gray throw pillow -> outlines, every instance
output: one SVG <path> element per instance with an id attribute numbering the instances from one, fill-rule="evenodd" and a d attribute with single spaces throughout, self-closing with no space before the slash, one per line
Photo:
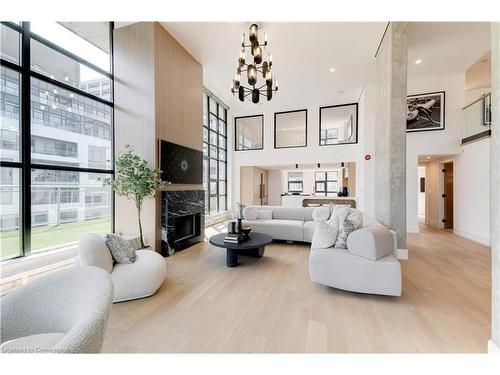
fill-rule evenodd
<path id="1" fill-rule="evenodd" d="M 328 248 L 333 247 L 336 241 L 338 229 L 338 217 L 335 217 L 327 222 L 318 222 L 315 228 L 313 236 L 311 245 L 311 249 L 324 249 Z"/>
<path id="2" fill-rule="evenodd" d="M 363 220 L 361 212 L 357 210 L 352 210 L 346 218 L 343 223 L 340 224 L 335 244 L 335 248 L 347 249 L 347 239 L 350 234 L 354 231 L 362 228 L 363 224 Z"/>
<path id="3" fill-rule="evenodd" d="M 136 253 L 134 248 L 128 240 L 119 235 L 115 234 L 107 234 L 105 243 L 109 249 L 114 260 L 118 263 L 130 264 L 135 262 L 136 258 Z"/>
<path id="4" fill-rule="evenodd" d="M 131 238 L 126 240 L 130 243 L 134 250 L 140 250 L 142 248 L 141 245 L 140 238 L 138 237 L 134 237 L 136 238 Z"/>

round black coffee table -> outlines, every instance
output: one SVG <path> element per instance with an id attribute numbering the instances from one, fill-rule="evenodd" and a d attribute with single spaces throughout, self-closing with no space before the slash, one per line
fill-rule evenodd
<path id="1" fill-rule="evenodd" d="M 223 248 L 226 248 L 226 267 L 236 267 L 238 264 L 238 255 L 243 255 L 257 257 L 263 257 L 266 245 L 272 242 L 273 238 L 264 234 L 253 232 L 249 234 L 249 239 L 239 243 L 234 243 L 224 242 L 224 239 L 227 233 L 223 233 L 212 236 L 209 241 L 212 245 Z"/>

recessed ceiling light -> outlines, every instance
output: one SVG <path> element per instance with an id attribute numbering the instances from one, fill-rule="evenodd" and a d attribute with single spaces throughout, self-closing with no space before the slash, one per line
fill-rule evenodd
<path id="1" fill-rule="evenodd" d="M 329 72 L 330 71 L 331 72 L 335 72 L 336 69 L 334 68 L 330 68 Z"/>
<path id="2" fill-rule="evenodd" d="M 418 58 L 420 59 L 415 60 L 415 64 L 418 65 L 422 63 L 422 59 Z"/>

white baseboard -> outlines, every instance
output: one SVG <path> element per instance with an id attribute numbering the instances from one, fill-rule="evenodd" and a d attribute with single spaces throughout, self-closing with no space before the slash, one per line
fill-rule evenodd
<path id="1" fill-rule="evenodd" d="M 416 226 L 408 226 L 407 228 L 407 232 L 410 233 L 416 233 L 416 234 L 420 233 L 420 231 L 418 225 Z"/>
<path id="2" fill-rule="evenodd" d="M 490 239 L 486 237 L 469 232 L 464 230 L 454 228 L 453 232 L 458 235 L 487 246 L 490 246 Z"/>
<path id="3" fill-rule="evenodd" d="M 397 259 L 404 260 L 408 260 L 408 249 L 397 249 L 396 251 L 396 255 Z"/>
<path id="4" fill-rule="evenodd" d="M 500 354 L 500 348 L 494 344 L 492 340 L 489 340 L 488 343 L 488 353 L 491 354 Z"/>

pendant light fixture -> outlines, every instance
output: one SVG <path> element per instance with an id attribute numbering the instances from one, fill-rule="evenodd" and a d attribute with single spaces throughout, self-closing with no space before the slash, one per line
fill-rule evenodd
<path id="1" fill-rule="evenodd" d="M 248 37 L 249 43 L 246 44 L 245 34 L 243 32 L 240 55 L 236 65 L 236 74 L 231 85 L 231 90 L 234 95 L 238 95 L 239 100 L 243 102 L 250 95 L 252 103 L 259 103 L 261 94 L 265 96 L 269 102 L 273 98 L 273 92 L 278 92 L 278 82 L 273 76 L 271 71 L 272 63 L 272 57 L 269 53 L 267 60 L 263 59 L 263 50 L 268 45 L 267 36 L 264 32 L 264 41 L 261 45 L 258 40 L 259 30 L 257 23 L 250 26 Z M 246 71 L 246 79 L 249 86 L 245 86 L 241 81 L 241 73 Z M 246 50 L 249 49 L 252 56 L 247 64 L 246 58 Z M 263 84 L 258 84 L 259 76 L 262 76 Z"/>

